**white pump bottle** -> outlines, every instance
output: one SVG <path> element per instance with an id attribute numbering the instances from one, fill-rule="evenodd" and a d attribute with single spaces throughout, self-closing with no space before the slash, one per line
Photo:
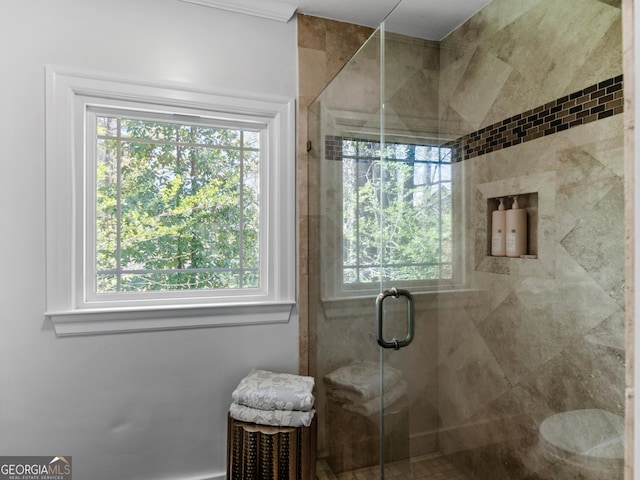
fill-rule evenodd
<path id="1" fill-rule="evenodd" d="M 498 209 L 492 212 L 491 235 L 491 256 L 506 256 L 506 212 L 503 198 L 499 198 L 499 204 Z"/>
<path id="2" fill-rule="evenodd" d="M 527 212 L 519 206 L 517 196 L 513 196 L 514 201 L 511 209 L 506 211 L 506 257 L 519 257 L 527 254 Z"/>

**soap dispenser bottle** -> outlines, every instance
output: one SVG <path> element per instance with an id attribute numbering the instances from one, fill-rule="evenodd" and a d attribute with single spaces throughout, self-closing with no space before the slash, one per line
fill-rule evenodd
<path id="1" fill-rule="evenodd" d="M 499 198 L 499 204 L 498 209 L 492 212 L 491 233 L 491 256 L 506 256 L 506 238 L 505 234 L 506 222 L 506 212 L 503 198 Z"/>
<path id="2" fill-rule="evenodd" d="M 519 257 L 527 254 L 527 215 L 525 210 L 520 208 L 517 196 L 514 196 L 512 208 L 506 211 L 506 257 Z"/>

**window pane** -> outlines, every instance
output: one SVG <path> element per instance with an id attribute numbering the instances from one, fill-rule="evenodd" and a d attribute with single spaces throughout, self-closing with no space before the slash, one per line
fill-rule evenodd
<path id="1" fill-rule="evenodd" d="M 259 140 L 254 150 L 242 148 L 243 132 L 233 129 L 207 128 L 158 122 L 142 121 L 123 118 L 120 122 L 123 139 L 98 139 L 97 210 L 97 292 L 199 289 L 259 288 L 259 205 L 260 199 Z M 110 123 L 106 117 L 100 117 L 97 125 Z"/>
<path id="2" fill-rule="evenodd" d="M 256 270 L 245 270 L 243 276 L 243 286 L 247 288 L 256 288 L 260 286 L 259 272 Z"/>
<path id="3" fill-rule="evenodd" d="M 259 236 L 260 226 L 259 221 L 260 215 L 259 203 L 260 187 L 259 180 L 260 176 L 259 153 L 250 151 L 245 153 L 245 160 L 243 166 L 243 186 L 242 199 L 243 229 L 242 233 L 243 237 L 243 254 L 242 256 L 245 268 L 258 268 L 260 259 L 259 256 Z M 254 285 L 256 281 L 251 274 L 247 280 Z"/>
<path id="4" fill-rule="evenodd" d="M 97 286 L 96 291 L 102 293 L 114 293 L 118 291 L 118 277 L 114 274 L 97 274 Z"/>
<path id="5" fill-rule="evenodd" d="M 121 136 L 127 138 L 135 138 L 140 139 L 173 141 L 177 140 L 176 125 L 172 124 L 147 121 L 123 118 L 125 119 L 121 119 Z"/>
<path id="6" fill-rule="evenodd" d="M 259 149 L 260 145 L 260 132 L 244 131 L 244 148 Z"/>
<path id="7" fill-rule="evenodd" d="M 176 290 L 201 289 L 226 289 L 239 287 L 239 275 L 237 271 L 223 272 L 186 272 L 174 273 L 176 272 L 164 273 L 160 272 L 143 274 L 123 274 L 121 278 L 121 291 L 134 292 Z"/>
<path id="8" fill-rule="evenodd" d="M 345 266 L 357 265 L 358 259 L 358 215 L 357 211 L 358 205 L 357 196 L 358 188 L 358 166 L 356 161 L 345 158 L 343 162 L 343 262 Z M 357 271 L 350 271 L 348 274 L 352 280 L 345 279 L 345 283 L 352 283 L 357 281 Z M 344 274 L 347 275 L 346 269 Z"/>
<path id="9" fill-rule="evenodd" d="M 385 144 L 384 161 L 379 161 L 380 145 L 374 142 L 344 139 L 342 152 L 343 192 L 343 280 L 344 284 L 377 282 L 381 279 L 402 281 L 431 280 L 451 277 L 451 267 L 441 268 L 443 263 L 452 262 L 451 225 L 451 164 L 444 161 L 450 161 L 450 150 L 436 146 L 393 143 Z"/>
<path id="10" fill-rule="evenodd" d="M 117 119 L 108 117 L 102 117 L 97 119 L 97 136 L 105 136 L 116 137 L 118 128 Z"/>
<path id="11" fill-rule="evenodd" d="M 213 128 L 190 126 L 182 126 L 180 130 L 181 136 L 181 141 L 189 142 L 194 144 L 229 147 L 241 147 L 241 130 L 234 130 Z"/>
<path id="12" fill-rule="evenodd" d="M 117 234 L 118 230 L 117 181 L 118 160 L 117 147 L 116 141 L 99 139 L 97 143 L 96 194 L 97 196 L 96 227 L 96 270 L 116 269 Z"/>

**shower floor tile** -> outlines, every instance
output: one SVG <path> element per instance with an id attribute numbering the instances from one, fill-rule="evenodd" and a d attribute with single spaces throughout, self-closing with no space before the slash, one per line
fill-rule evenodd
<path id="1" fill-rule="evenodd" d="M 468 478 L 462 473 L 442 455 L 438 453 L 433 453 L 406 460 L 387 464 L 385 480 L 468 480 Z M 318 480 L 379 480 L 379 471 L 378 467 L 371 467 L 359 469 L 351 472 L 345 472 L 334 475 L 326 463 L 318 467 Z"/>

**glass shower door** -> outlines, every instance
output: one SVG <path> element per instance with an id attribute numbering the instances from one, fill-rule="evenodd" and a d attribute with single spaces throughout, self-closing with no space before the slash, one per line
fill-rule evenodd
<path id="1" fill-rule="evenodd" d="M 411 472 L 410 463 L 410 412 L 411 384 L 407 379 L 407 361 L 414 335 L 414 319 L 413 296 L 408 290 L 391 287 L 382 291 L 376 299 L 376 338 L 380 348 L 380 388 L 381 394 L 380 417 L 380 478 L 406 478 L 398 474 Z M 404 326 L 398 321 L 402 314 L 398 309 L 406 309 L 406 322 Z"/>
<path id="2" fill-rule="evenodd" d="M 310 352 L 310 369 L 316 378 L 318 422 L 319 471 L 330 471 L 328 478 L 345 478 L 353 472 L 365 471 L 374 478 L 379 478 L 381 393 L 379 379 L 380 355 L 375 333 L 375 300 L 381 286 L 380 243 L 380 211 L 378 202 L 381 170 L 380 153 L 380 35 L 378 30 L 367 41 L 358 52 L 309 107 L 309 247 L 310 253 L 309 272 L 309 334 L 317 346 L 317 353 Z"/>
<path id="3" fill-rule="evenodd" d="M 454 247 L 453 182 L 452 147 L 439 136 L 438 90 L 431 80 L 436 77 L 437 62 L 429 62 L 440 55 L 435 43 L 388 32 L 384 21 L 381 25 L 380 134 L 379 224 L 380 290 L 376 307 L 376 331 L 380 352 L 380 386 L 381 394 L 380 427 L 381 437 L 380 478 L 421 479 L 432 478 L 425 472 L 447 469 L 437 453 L 438 417 L 438 318 L 440 299 L 438 292 L 450 289 L 460 275 L 453 268 Z M 422 63 L 411 57 L 420 51 Z M 407 98 L 419 99 L 407 104 Z"/>
<path id="4" fill-rule="evenodd" d="M 390 68 L 385 71 L 384 55 L 405 58 L 406 37 L 385 34 L 382 28 L 374 34 L 309 108 L 310 151 L 309 240 L 310 256 L 309 292 L 310 336 L 316 340 L 317 355 L 310 355 L 310 368 L 317 379 L 319 419 L 319 454 L 326 466 L 337 478 L 355 471 L 374 478 L 417 478 L 421 459 L 437 451 L 438 403 L 437 290 L 452 278 L 451 229 L 451 150 L 438 141 L 433 128 L 424 129 L 424 117 L 414 126 L 403 115 L 410 110 L 393 86 L 405 72 Z M 428 49 L 430 45 L 420 46 L 419 54 Z"/>

